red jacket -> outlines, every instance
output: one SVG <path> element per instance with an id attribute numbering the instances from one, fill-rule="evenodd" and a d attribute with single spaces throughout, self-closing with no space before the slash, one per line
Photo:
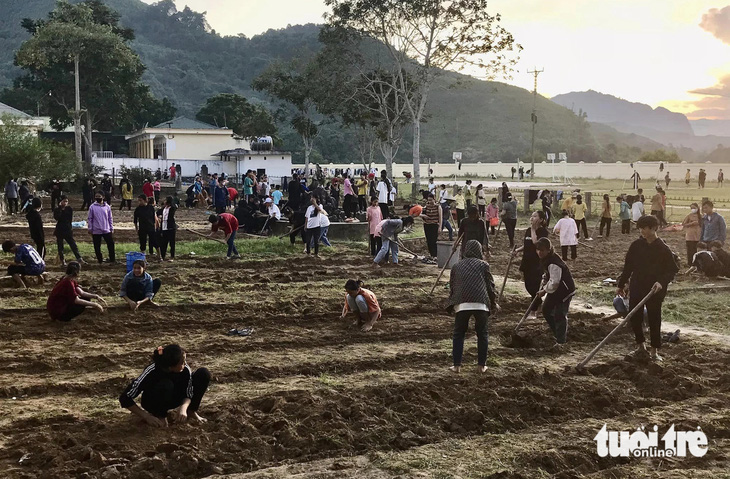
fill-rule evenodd
<path id="1" fill-rule="evenodd" d="M 154 196 L 154 188 L 152 183 L 146 182 L 143 185 L 142 189 L 144 194 L 149 198 Z"/>
<path id="2" fill-rule="evenodd" d="M 222 213 L 220 216 L 220 221 L 216 224 L 212 224 L 212 232 L 218 231 L 219 228 L 223 230 L 226 235 L 228 235 L 235 231 L 237 231 L 239 227 L 239 223 L 235 216 L 231 214 L 227 213 Z"/>

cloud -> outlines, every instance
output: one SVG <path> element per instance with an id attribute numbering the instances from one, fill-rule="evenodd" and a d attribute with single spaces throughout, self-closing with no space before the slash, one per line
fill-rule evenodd
<path id="1" fill-rule="evenodd" d="M 698 99 L 687 104 L 688 109 L 687 116 L 691 118 L 703 118 L 730 119 L 730 75 L 726 75 L 720 79 L 716 85 L 709 87 L 696 89 L 689 92 L 690 94 L 697 95 Z"/>
<path id="2" fill-rule="evenodd" d="M 727 6 L 721 9 L 713 8 L 704 14 L 700 23 L 700 27 L 709 32 L 725 43 L 730 44 L 730 6 Z"/>

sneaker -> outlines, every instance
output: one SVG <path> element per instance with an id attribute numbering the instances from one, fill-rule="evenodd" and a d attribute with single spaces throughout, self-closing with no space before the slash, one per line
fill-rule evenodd
<path id="1" fill-rule="evenodd" d="M 565 344 L 563 343 L 558 343 L 556 342 L 550 349 L 550 350 L 559 352 L 563 350 L 565 346 Z"/>
<path id="2" fill-rule="evenodd" d="M 628 357 L 635 359 L 648 359 L 650 356 L 649 351 L 644 348 L 640 347 L 628 354 Z"/>
<path id="3" fill-rule="evenodd" d="M 663 360 L 663 359 L 658 353 L 655 353 L 651 354 L 651 360 L 655 362 L 662 362 Z"/>
<path id="4" fill-rule="evenodd" d="M 595 240 L 591 237 L 590 237 L 585 240 L 589 241 L 591 241 Z"/>
<path id="5" fill-rule="evenodd" d="M 242 257 L 238 254 L 235 254 L 231 256 L 230 259 L 237 260 L 235 259 L 239 259 Z"/>
<path id="6" fill-rule="evenodd" d="M 602 238 L 603 236 L 604 235 L 599 235 L 601 234 L 597 235 L 597 238 Z"/>

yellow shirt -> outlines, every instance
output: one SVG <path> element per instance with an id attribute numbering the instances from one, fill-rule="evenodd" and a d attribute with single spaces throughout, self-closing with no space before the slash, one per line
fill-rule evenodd
<path id="1" fill-rule="evenodd" d="M 569 212 L 571 211 L 573 203 L 572 197 L 568 197 L 563 201 L 561 209 Z"/>
<path id="2" fill-rule="evenodd" d="M 581 203 L 579 204 L 577 203 L 573 205 L 573 211 L 574 219 L 577 220 L 581 220 L 585 219 L 585 213 L 587 209 L 587 205 L 585 203 Z"/>
<path id="3" fill-rule="evenodd" d="M 454 196 L 455 204 L 456 209 L 459 209 L 464 210 L 466 207 L 466 201 L 463 195 L 459 194 L 458 194 Z"/>
<path id="4" fill-rule="evenodd" d="M 122 198 L 125 200 L 132 200 L 133 198 L 133 190 L 131 186 L 131 184 L 127 183 L 121 188 Z"/>
<path id="5" fill-rule="evenodd" d="M 359 179 L 356 183 L 357 191 L 358 195 L 363 196 L 367 195 L 367 189 L 368 183 L 366 180 Z"/>

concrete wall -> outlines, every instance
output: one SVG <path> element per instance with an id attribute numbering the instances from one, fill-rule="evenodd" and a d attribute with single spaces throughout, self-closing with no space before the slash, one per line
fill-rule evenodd
<path id="1" fill-rule="evenodd" d="M 204 163 L 208 168 L 209 174 L 218 173 L 225 173 L 230 176 L 243 175 L 249 169 L 265 169 L 267 174 L 271 177 L 291 176 L 291 155 L 287 153 L 276 152 L 272 153 L 254 154 L 241 158 L 237 161 L 201 160 L 177 159 L 160 160 L 131 158 L 95 158 L 93 164 L 104 167 L 104 172 L 112 174 L 112 167 L 118 172 L 121 167 L 150 169 L 153 173 L 159 168 L 164 171 L 170 167 L 173 163 L 181 165 L 183 177 L 188 178 L 199 172 Z"/>
<path id="2" fill-rule="evenodd" d="M 535 165 L 535 177 L 552 179 L 554 173 L 556 181 L 562 181 L 565 174 L 570 178 L 592 178 L 627 179 L 631 177 L 633 171 L 629 163 L 575 163 L 555 162 L 554 166 L 550 163 L 541 161 Z M 660 174 L 658 163 L 645 163 L 637 162 L 633 164 L 644 182 L 660 176 L 663 182 L 664 176 L 668 170 L 673 182 L 684 181 L 684 176 L 688 167 L 691 171 L 691 175 L 694 185 L 700 168 L 704 168 L 707 173 L 707 182 L 716 181 L 718 171 L 722 168 L 727 176 L 730 171 L 730 163 L 691 163 L 665 164 L 664 172 Z M 440 178 L 452 176 L 475 176 L 486 179 L 493 173 L 497 178 L 511 178 L 511 167 L 519 168 L 517 163 L 464 163 L 459 170 L 457 165 L 452 162 L 446 163 L 432 163 L 433 175 Z M 395 164 L 393 168 L 393 175 L 395 180 L 403 179 L 402 171 L 413 173 L 413 164 Z M 353 169 L 362 168 L 361 164 L 356 163 L 342 164 L 331 164 L 320 164 L 324 168 L 334 169 L 339 168 L 345 169 L 349 167 Z M 421 164 L 420 170 L 423 184 L 428 176 L 429 164 Z M 385 164 L 376 163 L 372 165 L 379 170 L 385 169 Z M 530 163 L 520 163 L 527 171 L 530 167 Z"/>
<path id="3" fill-rule="evenodd" d="M 173 139 L 167 138 L 167 157 L 191 160 L 198 159 L 212 159 L 210 155 L 220 151 L 241 148 L 248 149 L 250 144 L 246 141 L 236 139 L 229 135 L 212 135 L 176 134 Z"/>

